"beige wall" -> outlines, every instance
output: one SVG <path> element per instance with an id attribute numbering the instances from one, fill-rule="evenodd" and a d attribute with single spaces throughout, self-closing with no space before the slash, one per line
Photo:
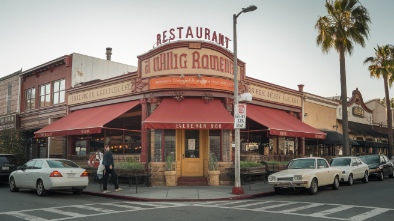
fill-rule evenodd
<path id="1" fill-rule="evenodd" d="M 337 125 L 336 112 L 336 106 L 324 104 L 325 103 L 316 102 L 308 99 L 304 101 L 304 117 L 303 121 L 309 125 L 317 129 L 335 130 L 341 133 L 343 129 L 338 126 L 338 129 L 332 126 Z"/>

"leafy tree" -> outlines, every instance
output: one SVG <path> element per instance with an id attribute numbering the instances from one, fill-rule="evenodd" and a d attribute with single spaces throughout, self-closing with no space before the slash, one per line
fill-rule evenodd
<path id="1" fill-rule="evenodd" d="M 20 165 L 22 164 L 27 160 L 24 146 L 24 139 L 21 132 L 19 130 L 11 129 L 6 129 L 4 130 L 0 130 L 0 153 L 15 154 L 17 158 L 19 166 Z"/>
<path id="2" fill-rule="evenodd" d="M 342 106 L 343 147 L 345 156 L 350 154 L 350 149 L 348 135 L 348 123 L 347 100 L 346 67 L 345 69 L 345 53 L 352 54 L 355 42 L 365 48 L 365 39 L 368 39 L 369 31 L 370 16 L 366 8 L 361 5 L 357 0 L 326 0 L 325 6 L 327 10 L 328 15 L 319 18 L 314 26 L 318 31 L 316 42 L 318 46 L 321 46 L 323 53 L 328 53 L 331 48 L 333 48 L 339 53 L 340 69 L 341 98 Z"/>
<path id="3" fill-rule="evenodd" d="M 369 73 L 370 71 L 370 76 L 378 79 L 382 77 L 384 81 L 385 99 L 385 105 L 387 109 L 387 114 L 388 136 L 388 157 L 391 158 L 393 153 L 393 141 L 392 114 L 391 110 L 392 106 L 392 102 L 390 101 L 389 90 L 392 86 L 394 79 L 393 74 L 394 76 L 394 46 L 390 45 L 381 46 L 377 45 L 377 48 L 374 48 L 376 57 L 369 57 L 365 59 L 364 64 L 371 63 L 368 67 Z"/>

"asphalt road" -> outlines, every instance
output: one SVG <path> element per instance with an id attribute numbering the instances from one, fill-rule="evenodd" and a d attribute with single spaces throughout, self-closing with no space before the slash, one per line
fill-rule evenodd
<path id="1" fill-rule="evenodd" d="M 339 190 L 335 191 L 330 188 L 320 189 L 317 195 L 311 196 L 307 192 L 295 193 L 291 192 L 286 194 L 264 197 L 259 199 L 236 201 L 184 202 L 139 202 L 115 200 L 106 198 L 87 195 L 76 195 L 61 192 L 53 193 L 46 197 L 38 197 L 34 191 L 22 191 L 15 193 L 10 192 L 7 185 L 0 185 L 0 221 L 16 221 L 27 220 L 31 221 L 64 220 L 91 221 L 144 220 L 172 220 L 176 221 L 193 220 L 199 221 L 244 220 L 252 221 L 257 220 L 290 220 L 294 221 L 325 220 L 354 220 L 358 221 L 367 220 L 391 220 L 394 215 L 394 204 L 392 203 L 394 179 L 387 178 L 383 181 L 370 180 L 367 184 L 357 182 L 352 186 L 341 185 Z"/>

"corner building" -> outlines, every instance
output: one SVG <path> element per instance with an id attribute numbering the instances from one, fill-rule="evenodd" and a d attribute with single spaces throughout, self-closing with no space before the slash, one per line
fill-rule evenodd
<path id="1" fill-rule="evenodd" d="M 225 169 L 233 167 L 234 155 L 234 137 L 233 96 L 234 90 L 233 53 L 217 44 L 203 41 L 179 41 L 164 44 L 138 57 L 138 71 L 86 85 L 72 88 L 67 91 L 69 114 L 63 118 L 43 128 L 35 133 L 35 137 L 44 137 L 63 136 L 67 138 L 67 152 L 69 157 L 83 165 L 94 160 L 98 146 L 109 144 L 118 162 L 132 158 L 146 165 L 146 169 L 152 173 L 151 181 L 154 186 L 165 186 L 165 164 L 167 157 L 171 155 L 175 157 L 175 169 L 178 178 L 197 177 L 204 178 L 208 177 L 208 166 L 209 154 L 213 152 L 219 163 L 221 185 L 231 184 L 232 180 L 227 174 Z M 326 134 L 302 122 L 303 92 L 301 84 L 298 90 L 293 90 L 252 78 L 246 76 L 246 64 L 238 59 L 238 82 L 240 94 L 248 92 L 253 95 L 253 100 L 246 105 L 246 128 L 241 130 L 241 160 L 251 160 L 260 161 L 264 158 L 283 160 L 305 154 L 305 139 L 324 139 Z M 86 145 L 85 152 L 81 154 L 81 144 Z M 86 166 L 95 167 L 94 162 Z"/>

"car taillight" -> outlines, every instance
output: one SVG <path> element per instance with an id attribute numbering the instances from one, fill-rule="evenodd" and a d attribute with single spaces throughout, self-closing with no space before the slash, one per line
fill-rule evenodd
<path id="1" fill-rule="evenodd" d="M 63 177 L 60 172 L 59 172 L 56 170 L 52 172 L 49 176 L 50 177 Z"/>
<path id="2" fill-rule="evenodd" d="M 85 170 L 81 175 L 81 177 L 88 177 L 88 172 Z"/>

